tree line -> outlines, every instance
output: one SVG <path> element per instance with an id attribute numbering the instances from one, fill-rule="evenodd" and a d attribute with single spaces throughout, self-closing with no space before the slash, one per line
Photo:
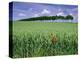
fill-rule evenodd
<path id="1" fill-rule="evenodd" d="M 46 16 L 34 17 L 25 19 L 19 20 L 22 21 L 30 21 L 43 20 L 60 20 L 58 19 L 65 20 L 73 20 L 73 16 L 69 15 L 65 16 L 59 16 L 55 15 L 57 16 Z"/>

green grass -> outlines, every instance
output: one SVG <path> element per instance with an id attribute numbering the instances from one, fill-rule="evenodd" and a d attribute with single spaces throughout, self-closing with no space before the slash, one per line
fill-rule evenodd
<path id="1" fill-rule="evenodd" d="M 17 58 L 32 57 L 44 56 L 48 56 L 63 55 L 68 55 L 77 54 L 78 52 L 78 45 L 77 47 L 78 43 L 78 37 L 77 28 L 78 30 L 77 25 L 77 23 L 62 23 L 58 22 L 60 23 L 54 22 L 33 22 L 29 21 L 31 22 L 25 21 L 16 21 L 14 22 L 13 23 L 13 58 Z M 56 39 L 56 43 L 55 41 Z"/>

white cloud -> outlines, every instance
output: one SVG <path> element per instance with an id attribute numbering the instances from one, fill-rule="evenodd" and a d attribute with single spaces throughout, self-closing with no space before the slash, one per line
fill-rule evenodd
<path id="1" fill-rule="evenodd" d="M 38 17 L 40 15 L 38 14 L 34 14 L 33 17 Z"/>
<path id="2" fill-rule="evenodd" d="M 25 13 L 26 11 L 27 10 L 19 9 L 13 9 L 13 11 L 21 12 Z"/>
<path id="3" fill-rule="evenodd" d="M 66 9 L 66 11 L 71 12 L 77 11 L 78 9 L 79 8 L 74 8 L 72 9 Z"/>
<path id="4" fill-rule="evenodd" d="M 73 15 L 71 12 L 70 15 Z"/>
<path id="5" fill-rule="evenodd" d="M 60 12 L 56 14 L 58 15 L 56 16 L 61 16 L 59 15 L 64 16 L 66 15 L 62 12 Z"/>
<path id="6" fill-rule="evenodd" d="M 18 16 L 25 16 L 27 15 L 23 13 L 19 13 Z"/>
<path id="7" fill-rule="evenodd" d="M 79 8 L 76 8 L 72 9 L 72 11 L 77 11 L 78 9 Z"/>
<path id="8" fill-rule="evenodd" d="M 61 12 L 63 10 L 59 8 L 58 11 Z"/>
<path id="9" fill-rule="evenodd" d="M 33 9 L 34 8 L 30 8 L 29 11 L 32 11 Z"/>
<path id="10" fill-rule="evenodd" d="M 50 14 L 50 11 L 46 9 L 42 9 L 44 10 L 40 13 L 43 14 Z"/>

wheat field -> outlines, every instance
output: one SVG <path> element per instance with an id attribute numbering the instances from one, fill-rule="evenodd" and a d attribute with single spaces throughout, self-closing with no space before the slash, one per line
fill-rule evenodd
<path id="1" fill-rule="evenodd" d="M 66 22 L 62 23 L 64 22 L 39 22 L 25 21 L 27 22 L 21 21 L 16 21 L 14 22 L 13 23 L 13 56 L 11 57 L 15 58 L 19 58 L 30 57 L 35 57 L 48 56 L 63 55 L 69 55 L 78 54 L 78 30 L 77 23 Z"/>

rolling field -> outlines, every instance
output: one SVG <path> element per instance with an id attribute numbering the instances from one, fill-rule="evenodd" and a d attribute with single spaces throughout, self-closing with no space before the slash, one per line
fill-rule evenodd
<path id="1" fill-rule="evenodd" d="M 48 56 L 63 55 L 67 55 L 78 54 L 78 30 L 77 23 L 69 23 L 63 22 L 65 23 L 57 22 L 40 22 L 24 21 L 17 21 L 13 22 L 13 58 L 20 58 L 29 57 L 33 57 Z"/>

